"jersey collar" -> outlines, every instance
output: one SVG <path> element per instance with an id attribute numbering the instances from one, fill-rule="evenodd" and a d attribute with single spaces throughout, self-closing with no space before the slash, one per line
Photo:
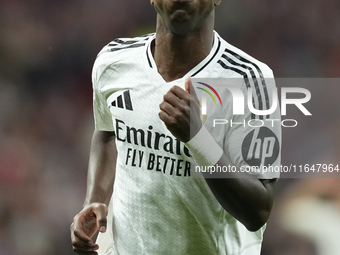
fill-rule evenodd
<path id="1" fill-rule="evenodd" d="M 221 47 L 221 40 L 217 32 L 215 30 L 214 32 L 214 41 L 213 46 L 209 54 L 197 65 L 187 73 L 184 77 L 189 76 L 193 77 L 197 75 L 203 70 L 207 67 L 213 62 L 218 59 L 218 52 L 220 51 Z M 155 32 L 150 38 L 147 43 L 146 46 L 146 57 L 148 64 L 149 67 L 157 71 L 157 67 L 152 54 L 151 49 L 151 45 L 154 40 L 155 40 L 156 36 Z"/>

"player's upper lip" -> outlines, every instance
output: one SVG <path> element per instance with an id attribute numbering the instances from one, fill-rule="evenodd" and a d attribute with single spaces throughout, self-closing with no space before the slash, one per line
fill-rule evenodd
<path id="1" fill-rule="evenodd" d="M 173 2 L 182 3 L 187 3 L 191 1 L 192 0 L 172 0 Z"/>
<path id="2" fill-rule="evenodd" d="M 186 6 L 190 4 L 189 3 L 193 0 L 171 0 L 174 5 L 174 6 L 178 6 L 178 7 L 182 6 Z"/>

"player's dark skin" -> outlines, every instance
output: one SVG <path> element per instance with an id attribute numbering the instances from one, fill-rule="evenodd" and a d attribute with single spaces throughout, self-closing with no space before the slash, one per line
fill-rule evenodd
<path id="1" fill-rule="evenodd" d="M 165 81 L 169 82 L 183 77 L 209 54 L 213 44 L 214 9 L 222 0 L 150 0 L 157 13 L 156 39 L 152 49 L 153 54 L 158 71 Z M 117 153 L 113 132 L 99 131 L 94 131 L 91 147 L 86 198 L 83 210 L 75 216 L 71 228 L 71 238 L 74 251 L 80 254 L 97 254 L 98 245 L 93 242 L 91 238 L 97 231 L 105 232 L 107 223 L 106 217 L 107 209 L 105 202 L 111 193 L 114 181 L 116 158 Z M 219 179 L 207 178 L 206 182 L 213 193 L 224 209 L 241 222 L 251 231 L 256 231 L 267 221 L 272 207 L 275 181 L 261 180 L 245 174 L 228 173 L 228 178 Z M 182 142 L 187 142 L 201 128 L 201 122 L 199 114 L 199 105 L 197 97 L 190 85 L 190 80 L 186 78 L 185 91 L 177 86 L 172 87 L 168 93 L 164 96 L 164 100 L 160 105 L 159 117 L 174 136 Z M 226 151 L 216 164 L 221 165 L 233 165 Z M 196 130 L 190 130 L 190 123 L 196 125 Z"/>
<path id="2" fill-rule="evenodd" d="M 219 4 L 221 0 L 205 0 L 179 1 L 151 0 L 157 12 L 157 35 L 154 50 L 154 57 L 159 72 L 166 81 L 171 81 L 182 77 L 206 57 L 212 49 L 214 20 L 214 7 Z M 251 231 L 255 231 L 264 225 L 269 216 L 273 202 L 275 181 L 260 180 L 245 173 L 228 173 L 227 178 L 206 178 L 207 184 L 224 209 L 241 222 Z M 171 133 L 182 142 L 187 142 L 197 133 L 201 126 L 201 122 L 199 114 L 199 103 L 194 90 L 190 88 L 190 80 L 186 79 L 186 91 L 175 85 L 164 97 L 164 101 L 160 105 L 160 111 L 159 116 Z M 233 165 L 226 151 L 216 164 L 224 166 Z"/>

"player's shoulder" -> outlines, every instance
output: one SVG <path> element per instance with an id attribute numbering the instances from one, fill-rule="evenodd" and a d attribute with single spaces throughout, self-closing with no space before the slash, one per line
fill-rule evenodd
<path id="1" fill-rule="evenodd" d="M 112 41 L 103 47 L 98 54 L 95 61 L 95 65 L 102 64 L 100 65 L 111 64 L 116 62 L 131 57 L 135 57 L 144 47 L 147 43 L 150 38 L 154 36 L 154 32 L 150 34 L 148 34 L 136 37 L 130 38 L 117 38 Z"/>
<path id="2" fill-rule="evenodd" d="M 273 76 L 273 71 L 268 65 L 252 56 L 235 46 L 229 43 L 225 40 L 223 38 L 219 37 L 222 42 L 221 48 L 222 47 L 224 51 L 223 56 L 228 59 L 230 63 L 233 63 L 239 67 L 245 67 L 248 69 L 253 69 L 256 74 L 256 76 L 260 75 L 263 78 L 272 78 Z"/>
<path id="3" fill-rule="evenodd" d="M 132 59 L 134 63 L 138 57 L 145 52 L 145 46 L 148 42 L 154 35 L 154 33 L 150 33 L 152 34 L 148 34 L 136 37 L 130 38 L 117 38 L 112 41 L 103 47 L 98 54 L 95 60 L 93 68 L 93 74 L 98 74 L 99 76 L 109 67 L 113 67 L 118 64 L 125 61 L 131 60 Z"/>
<path id="4" fill-rule="evenodd" d="M 105 46 L 103 48 L 99 53 L 97 57 L 97 58 L 104 54 L 109 53 L 125 53 L 125 54 L 130 52 L 134 50 L 132 49 L 137 49 L 142 47 L 146 45 L 147 41 L 152 37 L 154 36 L 154 33 L 150 33 L 152 34 L 148 34 L 136 37 L 130 38 L 117 38 L 112 41 Z"/>

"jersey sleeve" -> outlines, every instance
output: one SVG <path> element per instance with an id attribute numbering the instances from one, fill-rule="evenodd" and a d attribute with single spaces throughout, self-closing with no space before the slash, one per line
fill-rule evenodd
<path id="1" fill-rule="evenodd" d="M 255 176 L 260 179 L 270 179 L 279 178 L 280 171 L 281 145 L 281 121 L 279 105 L 277 104 L 273 113 L 266 115 L 256 115 L 248 108 L 248 89 L 252 87 L 252 102 L 254 109 L 261 110 L 269 110 L 273 105 L 274 101 L 278 102 L 275 82 L 271 69 L 265 65 L 262 67 L 263 76 L 244 83 L 242 90 L 245 98 L 244 107 L 245 115 L 233 115 L 228 127 L 227 135 L 224 138 L 224 150 L 229 154 L 232 161 L 238 168 L 242 172 L 246 172 Z"/>
<path id="2" fill-rule="evenodd" d="M 96 130 L 109 131 L 114 131 L 113 121 L 112 120 L 112 115 L 109 106 L 107 102 L 107 91 L 106 86 L 108 86 L 107 81 L 108 83 L 108 76 L 107 72 L 109 64 L 107 62 L 107 56 L 104 54 L 98 56 L 94 64 L 92 74 L 93 98 L 93 108 L 95 127 Z"/>

